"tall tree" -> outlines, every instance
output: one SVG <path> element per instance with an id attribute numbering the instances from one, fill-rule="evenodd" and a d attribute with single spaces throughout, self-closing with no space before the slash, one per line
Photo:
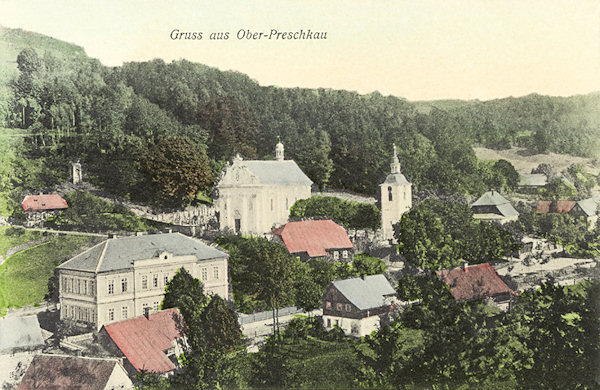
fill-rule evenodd
<path id="1" fill-rule="evenodd" d="M 199 191 L 207 190 L 212 183 L 211 169 L 209 160 L 203 148 L 184 137 L 175 137 L 171 138 L 163 138 L 148 146 L 141 154 L 141 165 L 152 186 L 158 191 L 160 202 L 170 206 L 177 206 L 190 202 Z"/>

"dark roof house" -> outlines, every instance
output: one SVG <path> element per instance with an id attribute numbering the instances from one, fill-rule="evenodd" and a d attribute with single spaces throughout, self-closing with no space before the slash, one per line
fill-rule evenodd
<path id="1" fill-rule="evenodd" d="M 331 220 L 307 220 L 305 221 L 290 222 L 273 231 L 274 235 L 279 236 L 290 253 L 299 256 L 304 260 L 309 258 L 324 257 L 337 257 L 347 261 L 351 260 L 349 253 L 352 249 L 353 245 L 348 236 L 344 228 Z M 346 252 L 346 257 L 340 255 L 339 251 Z"/>
<path id="2" fill-rule="evenodd" d="M 100 333 L 104 331 L 125 357 L 134 372 L 147 371 L 161 374 L 170 373 L 177 369 L 177 357 L 179 350 L 178 346 L 184 336 L 184 326 L 183 318 L 177 309 L 170 309 L 102 326 Z"/>
<path id="3" fill-rule="evenodd" d="M 77 389 L 84 390 L 132 389 L 134 385 L 118 360 L 114 359 L 108 359 L 88 358 L 57 355 L 36 355 L 26 372 L 18 388 L 20 390 L 38 389 L 65 390 Z"/>
<path id="4" fill-rule="evenodd" d="M 330 329 L 334 326 L 339 326 L 346 334 L 358 337 L 364 336 L 379 328 L 381 317 L 393 311 L 397 304 L 396 292 L 384 275 L 367 276 L 335 281 L 328 286 L 323 295 L 323 320 L 325 328 Z"/>
<path id="5" fill-rule="evenodd" d="M 22 207 L 24 211 L 32 212 L 36 212 L 56 210 L 64 209 L 68 207 L 67 201 L 57 194 L 40 194 L 38 195 L 32 195 L 26 196 L 22 202 Z"/>
<path id="6" fill-rule="evenodd" d="M 489 220 L 497 220 L 501 222 L 512 220 L 517 218 L 519 214 L 508 200 L 496 191 L 491 190 L 485 193 L 470 206 L 475 218 Z"/>
<path id="7" fill-rule="evenodd" d="M 437 276 L 450 287 L 450 291 L 455 300 L 460 301 L 467 301 L 482 298 L 489 298 L 503 300 L 510 299 L 511 296 L 516 296 L 516 293 L 510 288 L 506 284 L 499 276 L 494 267 L 487 263 L 477 265 L 460 267 L 448 270 L 442 270 L 436 271 Z"/>
<path id="8" fill-rule="evenodd" d="M 180 233 L 166 233 L 164 234 L 154 234 L 108 239 L 78 255 L 57 267 L 63 269 L 94 272 L 98 273 L 129 269 L 135 261 L 157 257 L 162 253 L 168 253 L 174 256 L 195 255 L 197 260 L 217 259 L 228 255 L 200 241 L 186 236 Z"/>
<path id="9" fill-rule="evenodd" d="M 366 310 L 375 309 L 389 304 L 386 298 L 395 295 L 396 292 L 384 275 L 370 275 L 366 276 L 334 281 L 331 285 L 341 293 L 346 299 L 360 310 Z"/>

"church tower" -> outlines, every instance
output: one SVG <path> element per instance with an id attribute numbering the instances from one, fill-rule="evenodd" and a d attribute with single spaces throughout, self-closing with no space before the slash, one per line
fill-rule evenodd
<path id="1" fill-rule="evenodd" d="M 279 136 L 278 139 L 278 143 L 276 144 L 275 151 L 275 160 L 278 161 L 283 161 L 284 159 L 284 147 L 280 140 Z"/>
<path id="2" fill-rule="evenodd" d="M 384 239 L 388 240 L 393 238 L 393 224 L 397 223 L 405 212 L 409 211 L 412 206 L 412 186 L 401 172 L 399 159 L 398 159 L 396 146 L 394 143 L 393 148 L 393 154 L 390 166 L 390 172 L 383 183 L 379 185 L 379 204 L 381 212 L 381 225 Z"/>

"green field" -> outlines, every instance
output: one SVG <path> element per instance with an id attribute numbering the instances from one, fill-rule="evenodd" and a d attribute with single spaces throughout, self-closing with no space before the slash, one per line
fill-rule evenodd
<path id="1" fill-rule="evenodd" d="M 97 241 L 98 237 L 82 236 L 63 236 L 53 235 L 49 241 L 19 252 L 7 259 L 0 267 L 0 316 L 4 316 L 8 308 L 17 308 L 42 302 L 48 290 L 48 280 L 53 274 L 54 268 L 63 261 L 78 253 L 82 248 L 87 247 Z M 40 238 L 40 233 L 28 231 L 17 237 L 13 235 L 7 235 L 7 227 L 0 227 L 0 252 L 4 256 L 7 249 L 26 242 L 30 242 Z"/>

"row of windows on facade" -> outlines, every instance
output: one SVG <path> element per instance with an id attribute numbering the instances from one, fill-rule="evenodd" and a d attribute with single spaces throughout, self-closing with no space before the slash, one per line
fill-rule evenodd
<path id="1" fill-rule="evenodd" d="M 165 287 L 168 283 L 169 279 L 169 275 L 163 275 L 163 284 L 159 286 L 159 275 L 155 273 L 152 277 L 152 288 Z M 142 275 L 141 280 L 141 289 L 149 289 L 148 279 L 148 275 Z M 121 292 L 123 293 L 128 291 L 128 278 L 121 278 Z M 115 280 L 109 280 L 108 285 L 108 294 L 115 294 Z M 205 266 L 201 271 L 201 277 L 202 281 L 208 281 L 208 270 Z M 214 279 L 219 279 L 219 267 L 215 266 L 213 269 L 213 275 Z"/>
<path id="2" fill-rule="evenodd" d="M 159 301 L 155 301 L 153 304 L 152 309 L 148 303 L 143 303 L 142 306 L 142 311 L 145 313 L 151 309 L 154 312 L 158 311 L 159 305 Z M 109 308 L 107 312 L 107 321 L 111 322 L 116 320 L 115 312 L 115 309 L 113 308 Z M 122 306 L 121 309 L 121 315 L 120 320 L 124 320 L 128 318 L 128 306 Z"/>
<path id="3" fill-rule="evenodd" d="M 96 311 L 93 309 L 70 305 L 65 305 L 64 309 L 65 317 L 72 320 L 77 321 L 89 323 L 96 323 Z"/>
<path id="4" fill-rule="evenodd" d="M 343 305 L 342 303 L 336 303 L 336 310 L 339 311 L 343 311 L 344 307 L 346 312 L 350 312 L 351 310 L 351 306 L 352 305 L 348 304 Z M 332 306 L 332 303 L 328 301 L 325 302 L 325 307 L 327 310 L 331 310 Z"/>
<path id="5" fill-rule="evenodd" d="M 252 199 L 248 204 L 248 210 L 253 210 L 254 199 L 256 198 L 256 195 L 252 195 Z M 285 209 L 287 212 L 290 208 L 290 205 L 289 198 L 286 198 L 285 205 Z M 270 198 L 270 211 L 274 211 L 274 199 Z M 224 203 L 224 210 L 227 210 L 227 203 Z M 294 202 L 295 202 L 299 199 L 296 198 Z"/>
<path id="6" fill-rule="evenodd" d="M 347 250 L 343 250 L 342 253 L 342 258 L 347 259 L 349 255 L 348 251 Z M 338 260 L 340 255 L 339 251 L 333 251 L 333 258 L 337 260 L 337 258 Z"/>
<path id="7" fill-rule="evenodd" d="M 62 287 L 62 291 L 68 293 L 76 293 L 74 294 L 93 296 L 95 295 L 95 285 L 94 281 L 90 280 L 68 277 L 63 277 L 61 285 Z"/>

